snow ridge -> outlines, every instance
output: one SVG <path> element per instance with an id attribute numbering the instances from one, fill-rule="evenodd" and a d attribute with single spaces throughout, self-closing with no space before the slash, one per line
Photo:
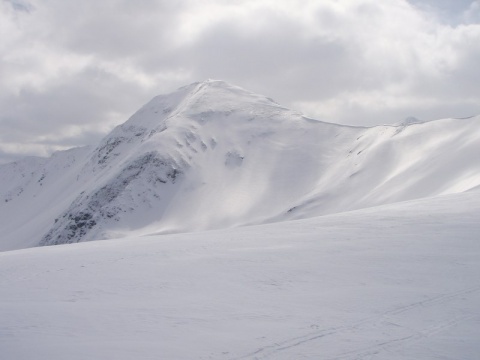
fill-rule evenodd
<path id="1" fill-rule="evenodd" d="M 139 110 L 125 123 L 117 127 L 101 141 L 95 149 L 82 148 L 56 153 L 50 159 L 30 158 L 0 166 L 0 209 L 5 216 L 0 220 L 0 228 L 5 235 L 0 245 L 0 249 L 5 250 L 41 245 L 51 245 L 132 235 L 196 231 L 311 217 L 419 198 L 467 191 L 480 185 L 480 162 L 477 155 L 480 151 L 480 117 L 407 123 L 396 126 L 379 126 L 371 128 L 348 127 L 316 121 L 281 106 L 265 96 L 255 94 L 222 81 L 210 80 L 185 86 L 171 94 L 157 96 Z"/>

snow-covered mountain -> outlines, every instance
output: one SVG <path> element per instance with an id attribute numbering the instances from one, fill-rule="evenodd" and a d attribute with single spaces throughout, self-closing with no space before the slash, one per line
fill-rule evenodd
<path id="1" fill-rule="evenodd" d="M 411 118 L 397 125 L 368 128 L 342 126 L 309 119 L 264 97 L 219 81 L 207 81 L 182 88 L 172 94 L 155 98 L 95 146 L 54 153 L 49 159 L 29 157 L 0 167 L 0 250 L 119 237 L 126 239 L 0 252 L 0 320 L 0 347 L 4 359 L 220 359 L 474 359 L 480 351 L 479 215 L 480 209 L 480 117 L 422 122 Z"/>
<path id="2" fill-rule="evenodd" d="M 462 192 L 480 186 L 480 117 L 465 119 L 446 119 L 430 122 L 407 122 L 394 126 L 379 126 L 370 128 L 343 126 L 314 120 L 279 105 L 272 100 L 220 81 L 207 81 L 183 87 L 171 94 L 155 97 L 128 120 L 105 137 L 96 148 L 80 148 L 56 153 L 48 159 L 30 158 L 0 166 L 0 229 L 3 236 L 0 246 L 2 250 L 125 236 L 194 231 L 304 218 L 431 196 Z"/>

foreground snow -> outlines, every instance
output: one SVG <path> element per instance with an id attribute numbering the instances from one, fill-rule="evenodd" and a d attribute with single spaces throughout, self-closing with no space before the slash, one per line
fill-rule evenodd
<path id="1" fill-rule="evenodd" d="M 201 233 L 135 238 L 30 249 L 0 253 L 0 348 L 3 359 L 83 359 L 374 359 L 476 359 L 480 351 L 480 191 L 469 192 L 298 221 Z"/>

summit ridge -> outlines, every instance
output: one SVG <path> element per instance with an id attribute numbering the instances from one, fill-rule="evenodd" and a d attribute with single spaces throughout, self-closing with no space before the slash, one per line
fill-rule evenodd
<path id="1" fill-rule="evenodd" d="M 0 166 L 0 209 L 4 215 L 0 220 L 0 229 L 4 235 L 0 249 L 14 249 L 40 245 L 50 245 L 127 236 L 187 232 L 307 218 L 414 199 L 467 191 L 480 187 L 480 163 L 477 156 L 480 151 L 480 116 L 461 120 L 449 119 L 430 122 L 366 128 L 344 126 L 312 120 L 265 97 L 219 80 L 207 80 L 182 87 L 170 94 L 156 96 L 102 139 L 96 147 L 86 147 L 58 153 L 47 159 L 26 159 Z"/>

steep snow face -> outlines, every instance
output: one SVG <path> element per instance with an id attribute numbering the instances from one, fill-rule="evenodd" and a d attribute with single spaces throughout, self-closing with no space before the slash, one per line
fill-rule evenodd
<path id="1" fill-rule="evenodd" d="M 468 119 L 447 119 L 424 123 L 413 124 L 406 126 L 381 126 L 362 130 L 348 145 L 347 151 L 337 156 L 324 173 L 314 191 L 296 205 L 291 215 L 295 218 L 300 218 L 367 207 L 419 198 L 468 191 L 480 183 L 480 140 L 480 116 Z"/>
<path id="2" fill-rule="evenodd" d="M 480 185 L 480 134 L 479 117 L 461 120 L 447 119 L 433 122 L 362 128 L 334 125 L 306 118 L 302 114 L 282 107 L 270 99 L 220 81 L 206 81 L 181 88 L 172 94 L 155 97 L 122 125 L 118 126 L 93 149 L 85 148 L 58 153 L 50 159 L 29 159 L 0 167 L 0 210 L 8 215 L 0 223 L 5 237 L 0 245 L 1 250 L 38 245 L 47 245 L 124 236 L 128 234 L 144 234 L 194 231 L 302 218 L 417 198 L 464 191 Z"/>

